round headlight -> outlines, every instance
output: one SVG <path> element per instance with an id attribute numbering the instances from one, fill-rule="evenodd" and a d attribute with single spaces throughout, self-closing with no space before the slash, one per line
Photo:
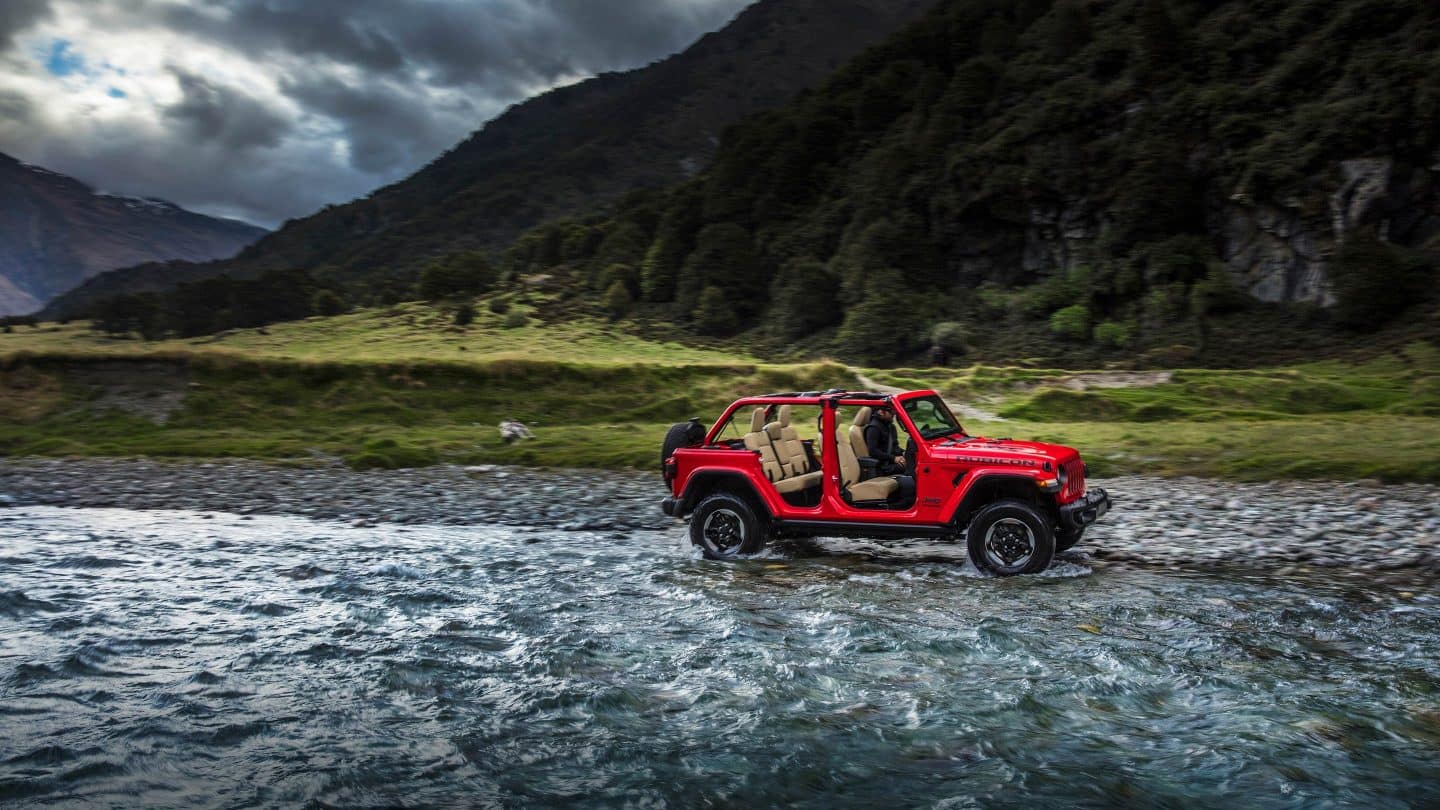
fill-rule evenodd
<path id="1" fill-rule="evenodd" d="M 1068 478 L 1068 473 L 1063 465 L 1057 467 L 1057 480 L 1062 488 L 1066 486 Z"/>

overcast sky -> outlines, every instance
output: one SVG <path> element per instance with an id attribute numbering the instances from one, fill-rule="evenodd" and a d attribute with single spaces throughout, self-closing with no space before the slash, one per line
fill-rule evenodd
<path id="1" fill-rule="evenodd" d="M 204 213 L 242 218 L 269 227 L 330 203 L 347 201 L 411 173 L 517 100 L 604 71 L 636 67 L 680 50 L 705 32 L 721 27 L 752 0 L 0 0 L 0 152 L 79 178 L 106 192 L 161 197 Z"/>

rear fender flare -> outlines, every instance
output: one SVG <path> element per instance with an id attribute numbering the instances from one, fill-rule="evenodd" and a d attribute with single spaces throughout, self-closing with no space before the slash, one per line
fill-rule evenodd
<path id="1" fill-rule="evenodd" d="M 748 476 L 738 471 L 728 468 L 700 468 L 691 472 L 679 500 L 679 514 L 686 515 L 695 507 L 702 498 L 713 492 L 725 491 L 737 494 L 749 500 L 760 515 L 768 519 L 776 513 L 776 505 L 771 503 L 754 485 Z"/>

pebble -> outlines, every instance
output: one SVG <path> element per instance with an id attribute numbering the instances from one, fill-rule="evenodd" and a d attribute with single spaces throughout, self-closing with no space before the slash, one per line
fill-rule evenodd
<path id="1" fill-rule="evenodd" d="M 676 529 L 678 524 L 658 511 L 666 492 L 657 472 L 550 470 L 482 465 L 356 472 L 338 463 L 317 461 L 314 466 L 282 467 L 241 460 L 192 463 L 131 459 L 0 459 L 0 507 L 35 505 L 177 509 L 250 515 L 303 514 L 360 528 L 391 524 L 502 525 L 613 531 Z M 1126 476 L 1091 482 L 1109 490 L 1113 510 L 1087 531 L 1077 549 L 1098 559 L 1164 567 L 1206 565 L 1248 566 L 1293 573 L 1299 564 L 1324 569 L 1440 571 L 1440 486 L 1333 482 L 1236 483 L 1205 479 Z"/>

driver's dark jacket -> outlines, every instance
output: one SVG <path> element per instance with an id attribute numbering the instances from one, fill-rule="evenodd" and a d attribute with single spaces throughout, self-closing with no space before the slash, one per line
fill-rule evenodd
<path id="1" fill-rule="evenodd" d="M 870 458 L 876 459 L 882 467 L 894 466 L 893 460 L 904 452 L 900 446 L 896 427 L 893 421 L 888 423 L 882 421 L 877 417 L 873 417 L 864 430 L 864 435 Z"/>

